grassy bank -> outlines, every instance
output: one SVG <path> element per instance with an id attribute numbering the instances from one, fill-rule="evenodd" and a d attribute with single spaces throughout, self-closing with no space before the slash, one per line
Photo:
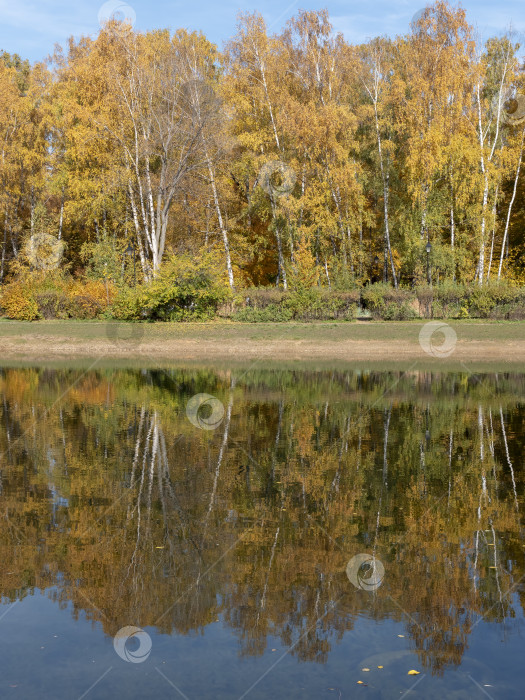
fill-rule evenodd
<path id="1" fill-rule="evenodd" d="M 68 363 L 96 359 L 101 363 L 123 362 L 150 366 L 159 363 L 202 363 L 280 365 L 308 364 L 318 368 L 342 364 L 351 364 L 366 367 L 472 368 L 499 369 L 525 369 L 525 322 L 451 321 L 444 328 L 450 328 L 455 335 L 450 353 L 444 356 L 440 352 L 441 342 L 446 339 L 438 328 L 432 327 L 435 352 L 425 351 L 420 342 L 420 333 L 426 322 L 419 320 L 408 322 L 366 322 L 270 323 L 250 324 L 229 322 L 191 323 L 141 323 L 89 321 L 0 322 L 0 352 L 4 362 Z"/>

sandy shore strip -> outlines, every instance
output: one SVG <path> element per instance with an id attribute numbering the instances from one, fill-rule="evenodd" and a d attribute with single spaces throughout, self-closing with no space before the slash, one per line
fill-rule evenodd
<path id="1" fill-rule="evenodd" d="M 133 359 L 144 361 L 180 361 L 291 362 L 326 363 L 332 361 L 339 363 L 402 363 L 413 362 L 454 366 L 476 362 L 496 364 L 502 367 L 525 363 L 525 323 L 477 322 L 390 322 L 286 324 L 243 324 L 227 322 L 179 324 L 164 323 L 142 324 L 95 322 L 46 321 L 30 323 L 1 321 L 0 326 L 0 353 L 4 361 L 32 361 L 40 364 L 52 360 L 66 361 L 80 358 Z"/>

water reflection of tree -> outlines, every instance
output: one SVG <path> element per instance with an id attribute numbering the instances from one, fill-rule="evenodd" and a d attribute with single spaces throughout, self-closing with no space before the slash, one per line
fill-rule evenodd
<path id="1" fill-rule="evenodd" d="M 0 575 L 1 593 L 11 600 L 54 585 L 56 601 L 101 622 L 110 635 L 125 624 L 156 625 L 161 631 L 188 634 L 202 629 L 220 615 L 237 634 L 242 654 L 262 654 L 269 635 L 279 636 L 301 660 L 325 661 L 333 643 L 352 627 L 357 615 L 403 620 L 424 665 L 436 672 L 460 662 L 478 617 L 511 626 L 518 612 L 509 593 L 524 573 L 522 523 L 523 475 L 519 458 L 523 449 L 524 412 L 516 397 L 522 393 L 522 377 L 412 376 L 333 374 L 316 376 L 255 374 L 235 383 L 230 373 L 91 373 L 80 379 L 55 408 L 53 404 L 77 376 L 32 370 L 4 370 L 1 379 L 3 428 L 0 443 L 3 454 L 0 541 L 3 566 Z M 375 551 L 387 570 L 384 584 L 373 594 L 353 589 L 344 573 L 348 558 L 360 551 Z M 199 390 L 215 394 L 225 403 L 225 419 L 216 431 L 198 430 L 185 419 L 185 402 Z"/>

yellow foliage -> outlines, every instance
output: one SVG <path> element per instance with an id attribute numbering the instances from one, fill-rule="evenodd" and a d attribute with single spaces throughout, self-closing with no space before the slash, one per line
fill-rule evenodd
<path id="1" fill-rule="evenodd" d="M 298 244 L 295 253 L 295 265 L 292 264 L 290 279 L 292 287 L 315 287 L 319 279 L 319 268 L 311 251 L 310 243 L 301 238 Z"/>
<path id="2" fill-rule="evenodd" d="M 114 284 L 109 281 L 105 283 L 101 280 L 94 280 L 89 279 L 85 280 L 76 280 L 72 287 L 70 294 L 72 299 L 77 299 L 80 297 L 92 297 L 102 308 L 106 309 L 113 301 L 116 295 L 116 290 Z"/>
<path id="3" fill-rule="evenodd" d="M 39 317 L 38 307 L 36 301 L 27 287 L 19 284 L 10 284 L 4 288 L 0 298 L 0 304 L 6 317 L 10 319 L 32 321 Z"/>
<path id="4" fill-rule="evenodd" d="M 32 321 L 41 318 L 47 319 L 58 318 L 95 318 L 105 311 L 115 298 L 116 292 L 114 284 L 97 280 L 73 280 L 60 272 L 43 274 L 39 273 L 27 273 L 5 286 L 0 297 L 0 306 L 5 316 L 11 319 Z"/>
<path id="5" fill-rule="evenodd" d="M 327 10 L 298 12 L 281 35 L 270 34 L 260 13 L 241 14 L 236 32 L 221 53 L 202 33 L 177 30 L 136 31 L 112 20 L 94 37 L 75 40 L 48 65 L 21 63 L 5 54 L 0 55 L 0 132 L 3 144 L 0 165 L 0 222 L 7 233 L 2 269 L 10 275 L 69 266 L 97 279 L 136 286 L 158 277 L 170 252 L 198 257 L 202 249 L 217 254 L 232 288 L 275 285 L 295 291 L 326 285 L 345 291 L 380 278 L 407 286 L 426 281 L 472 283 L 477 270 L 493 278 L 503 250 L 512 252 L 503 269 L 504 278 L 523 285 L 522 246 L 524 181 L 522 164 L 525 74 L 510 36 L 490 39 L 478 55 L 474 30 L 462 9 L 437 0 L 414 21 L 410 33 L 352 45 L 333 30 Z M 114 289 L 100 282 L 93 292 L 80 286 L 62 293 L 74 304 L 68 311 L 47 286 L 45 317 L 57 313 L 97 315 L 113 301 Z M 14 313 L 32 316 L 30 301 Z M 427 258 L 424 242 L 433 244 Z M 383 273 L 384 249 L 389 263 Z"/>

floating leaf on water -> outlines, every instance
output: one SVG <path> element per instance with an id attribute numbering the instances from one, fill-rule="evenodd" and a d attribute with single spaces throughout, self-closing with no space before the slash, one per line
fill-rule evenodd
<path id="1" fill-rule="evenodd" d="M 371 670 L 368 668 L 362 668 L 361 670 L 364 672 L 368 672 Z"/>
<path id="2" fill-rule="evenodd" d="M 408 675 L 418 675 L 421 673 L 418 671 L 413 669 L 408 671 Z"/>
<path id="3" fill-rule="evenodd" d="M 384 666 L 380 665 L 376 667 L 379 669 L 383 669 L 383 667 Z"/>

